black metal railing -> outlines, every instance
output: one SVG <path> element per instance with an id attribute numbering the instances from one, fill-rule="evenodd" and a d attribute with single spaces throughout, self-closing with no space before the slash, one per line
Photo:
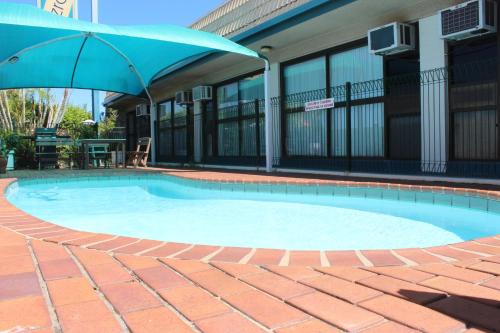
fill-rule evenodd
<path id="1" fill-rule="evenodd" d="M 282 168 L 400 174 L 432 174 L 448 176 L 500 178 L 500 150 L 497 60 L 482 60 L 477 62 L 423 71 L 418 73 L 364 82 L 347 82 L 343 85 L 325 89 L 304 92 L 272 99 L 274 166 Z M 217 110 L 213 105 L 206 106 L 202 114 L 203 160 L 211 163 L 256 166 L 265 162 L 265 129 L 264 100 L 255 100 L 236 103 Z M 335 104 L 333 108 L 310 111 L 305 110 L 306 103 L 333 97 Z"/>
<path id="2" fill-rule="evenodd" d="M 206 108 L 204 114 L 206 119 L 204 123 L 204 142 L 207 147 L 203 150 L 207 153 L 205 157 L 205 162 L 210 163 L 248 165 L 254 166 L 263 164 L 265 160 L 265 149 L 264 100 L 258 100 L 240 102 L 220 108 L 216 111 L 210 107 Z"/>
<path id="3" fill-rule="evenodd" d="M 159 162 L 167 162 L 184 163 L 192 161 L 193 150 L 192 148 L 193 142 L 193 135 L 192 131 L 193 127 L 193 118 L 191 113 L 189 111 L 185 114 L 158 120 L 158 129 L 157 133 L 158 139 L 158 145 L 157 149 Z"/>

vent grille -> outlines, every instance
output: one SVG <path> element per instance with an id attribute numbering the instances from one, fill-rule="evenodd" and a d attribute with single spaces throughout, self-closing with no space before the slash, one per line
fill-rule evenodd
<path id="1" fill-rule="evenodd" d="M 473 29 L 480 25 L 479 9 L 479 1 L 475 1 L 470 3 L 463 7 L 452 10 L 446 10 L 441 13 L 442 17 L 442 31 L 443 35 L 449 35 L 463 31 Z M 494 9 L 488 12 L 491 12 L 493 16 L 492 20 L 494 21 Z M 491 4 L 487 1 L 488 5 Z"/>

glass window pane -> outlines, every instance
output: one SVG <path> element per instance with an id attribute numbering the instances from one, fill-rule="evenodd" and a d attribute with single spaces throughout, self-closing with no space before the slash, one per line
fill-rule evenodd
<path id="1" fill-rule="evenodd" d="M 454 158 L 464 160 L 491 160 L 498 159 L 498 144 L 499 130 L 496 124 L 498 123 L 497 112 L 496 110 L 455 112 L 453 116 L 454 134 Z"/>
<path id="2" fill-rule="evenodd" d="M 186 127 L 182 127 L 184 128 L 175 129 L 174 132 L 174 152 L 175 156 L 187 156 L 187 131 Z"/>
<path id="3" fill-rule="evenodd" d="M 354 157 L 380 157 L 384 156 L 384 103 L 376 103 L 374 104 L 369 104 L 352 107 L 351 114 L 352 155 Z"/>
<path id="4" fill-rule="evenodd" d="M 291 113 L 287 115 L 287 135 L 287 151 L 290 156 L 326 156 L 327 152 L 326 135 L 327 113 L 324 109 L 311 112 L 303 112 Z"/>
<path id="5" fill-rule="evenodd" d="M 164 128 L 168 128 L 171 127 L 171 119 L 172 103 L 173 102 L 170 101 L 163 103 L 162 102 L 159 106 L 159 125 L 160 129 Z"/>
<path id="6" fill-rule="evenodd" d="M 219 124 L 218 129 L 218 150 L 219 156 L 239 156 L 238 135 L 238 122 L 226 122 Z"/>
<path id="7" fill-rule="evenodd" d="M 346 152 L 346 108 L 342 107 L 333 109 L 332 113 L 331 132 L 332 133 L 331 138 L 332 155 L 336 157 L 342 157 L 347 155 Z"/>
<path id="8" fill-rule="evenodd" d="M 172 136 L 171 129 L 165 129 L 160 131 L 159 132 L 159 157 L 161 162 L 164 157 L 168 157 L 172 155 Z"/>
<path id="9" fill-rule="evenodd" d="M 175 126 L 179 126 L 186 125 L 187 119 L 187 106 L 183 105 L 175 104 L 174 113 L 174 124 Z"/>
<path id="10" fill-rule="evenodd" d="M 252 102 L 258 99 L 264 99 L 264 78 L 262 74 L 260 74 L 250 77 L 249 77 L 239 81 L 239 94 L 240 102 L 245 103 Z"/>
<path id="11" fill-rule="evenodd" d="M 347 82 L 355 83 L 376 80 L 383 78 L 383 57 L 375 55 L 369 53 L 367 46 L 362 47 L 335 54 L 330 57 L 330 80 L 332 87 L 343 85 Z"/>
<path id="12" fill-rule="evenodd" d="M 256 156 L 257 154 L 256 139 L 257 141 L 256 132 L 256 123 L 255 119 L 248 119 L 242 121 L 241 139 L 242 141 L 242 153 L 241 151 L 242 156 Z"/>
<path id="13" fill-rule="evenodd" d="M 326 69 L 325 58 L 321 57 L 303 62 L 298 64 L 292 65 L 285 67 L 284 72 L 285 94 L 288 95 L 309 91 L 317 90 L 326 88 Z"/>
<path id="14" fill-rule="evenodd" d="M 217 88 L 217 100 L 218 118 L 223 119 L 237 117 L 238 113 L 237 107 L 238 105 L 238 83 L 237 82 L 222 86 Z"/>

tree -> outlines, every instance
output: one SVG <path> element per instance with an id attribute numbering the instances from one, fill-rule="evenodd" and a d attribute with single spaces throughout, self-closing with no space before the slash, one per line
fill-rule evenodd
<path id="1" fill-rule="evenodd" d="M 6 90 L 0 91 L 0 129 L 3 131 L 15 131 L 24 134 L 31 134 L 36 127 L 56 127 L 62 120 L 67 109 L 70 93 L 68 89 L 64 90 L 61 102 L 57 103 L 51 89 L 21 89 L 17 90 Z"/>
<path id="2" fill-rule="evenodd" d="M 89 126 L 82 123 L 86 120 L 91 119 L 91 114 L 81 107 L 69 105 L 59 126 L 60 130 L 67 133 L 71 138 L 75 140 L 89 138 L 94 138 L 96 130 L 94 126 Z"/>
<path id="3" fill-rule="evenodd" d="M 117 111 L 112 109 L 108 109 L 106 115 L 105 119 L 101 122 L 99 124 L 99 134 L 105 137 L 110 135 L 112 132 L 116 127 L 116 122 L 118 117 L 118 113 Z"/>

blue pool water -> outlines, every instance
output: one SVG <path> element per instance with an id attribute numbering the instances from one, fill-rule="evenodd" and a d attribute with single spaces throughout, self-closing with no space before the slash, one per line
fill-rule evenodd
<path id="1" fill-rule="evenodd" d="M 436 246 L 486 236 L 500 234 L 500 215 L 485 211 L 434 204 L 343 196 L 248 192 L 227 190 L 219 191 L 184 185 L 164 178 L 107 178 L 75 181 L 36 183 L 28 181 L 15 183 L 7 192 L 7 197 L 14 205 L 39 218 L 67 227 L 81 230 L 168 241 L 227 246 L 314 250 L 381 249 Z"/>

